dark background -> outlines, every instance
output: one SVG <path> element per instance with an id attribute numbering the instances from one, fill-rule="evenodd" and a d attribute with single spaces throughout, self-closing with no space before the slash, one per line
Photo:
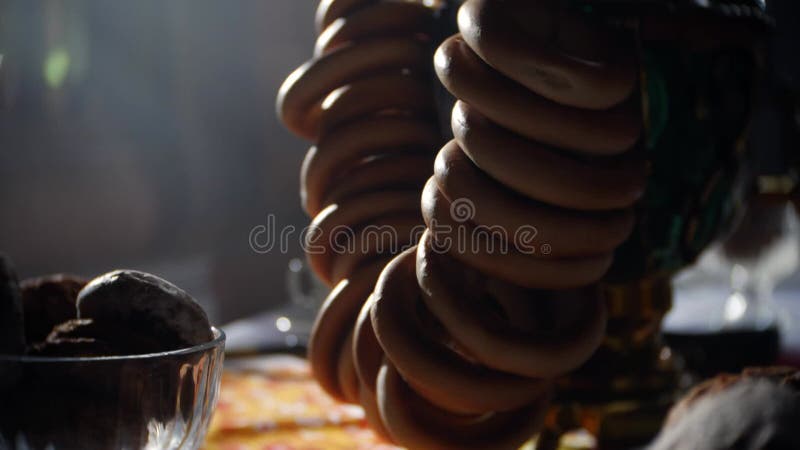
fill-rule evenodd
<path id="1" fill-rule="evenodd" d="M 95 1 L 74 0 L 44 1 L 15 0 L 2 2 L 3 106 L 0 139 L 0 249 L 12 256 L 22 277 L 53 272 L 71 272 L 90 276 L 120 266 L 154 271 L 184 287 L 209 305 L 217 320 L 228 320 L 284 301 L 284 275 L 290 257 L 302 253 L 295 239 L 289 253 L 257 254 L 250 249 L 248 238 L 251 228 L 265 223 L 268 212 L 276 215 L 278 225 L 304 226 L 307 221 L 298 203 L 298 170 L 307 145 L 281 128 L 274 111 L 275 94 L 284 77 L 312 54 L 314 2 L 292 0 L 242 1 L 177 0 Z"/>

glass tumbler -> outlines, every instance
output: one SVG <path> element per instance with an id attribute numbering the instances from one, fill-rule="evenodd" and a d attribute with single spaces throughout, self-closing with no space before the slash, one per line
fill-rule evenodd
<path id="1" fill-rule="evenodd" d="M 0 450 L 22 450 L 197 449 L 202 443 L 217 401 L 224 357 L 225 334 L 214 328 L 214 340 L 188 348 L 160 353 L 124 356 L 88 357 L 45 357 L 0 355 Z"/>

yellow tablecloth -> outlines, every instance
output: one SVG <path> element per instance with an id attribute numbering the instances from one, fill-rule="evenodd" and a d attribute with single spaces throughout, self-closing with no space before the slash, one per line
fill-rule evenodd
<path id="1" fill-rule="evenodd" d="M 311 377 L 308 367 L 304 360 L 293 357 L 264 357 L 243 362 L 234 360 L 226 363 L 217 409 L 207 436 L 204 450 L 394 450 L 399 448 L 383 443 L 369 429 L 365 421 L 363 412 L 359 407 L 338 403 L 325 394 Z"/>

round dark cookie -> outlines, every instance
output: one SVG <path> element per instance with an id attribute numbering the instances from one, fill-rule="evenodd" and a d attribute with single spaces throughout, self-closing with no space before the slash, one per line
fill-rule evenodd
<path id="1" fill-rule="evenodd" d="M 206 343 L 213 339 L 211 326 L 205 312 L 191 296 L 176 286 L 154 275 L 132 270 L 117 270 L 100 276 L 90 281 L 80 292 L 77 299 L 78 319 L 92 319 L 97 329 L 93 337 L 108 342 L 113 346 L 127 349 L 130 354 L 174 350 Z"/>

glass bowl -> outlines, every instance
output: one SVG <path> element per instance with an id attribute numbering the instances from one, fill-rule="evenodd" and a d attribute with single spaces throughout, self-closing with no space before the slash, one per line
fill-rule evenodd
<path id="1" fill-rule="evenodd" d="M 44 357 L 0 355 L 0 450 L 19 450 L 196 449 L 201 445 L 217 401 L 224 356 L 225 334 L 214 327 L 214 340 L 201 345 L 167 352 L 140 355 L 97 357 Z"/>

